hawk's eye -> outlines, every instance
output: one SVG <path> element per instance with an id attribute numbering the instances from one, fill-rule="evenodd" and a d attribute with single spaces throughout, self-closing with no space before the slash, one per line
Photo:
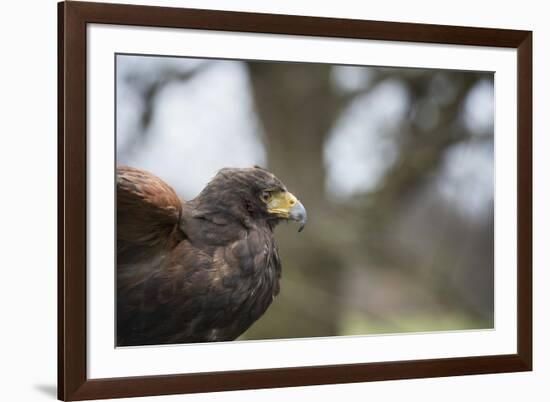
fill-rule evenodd
<path id="1" fill-rule="evenodd" d="M 271 197 L 271 193 L 267 191 L 263 191 L 260 196 L 261 200 L 265 202 L 266 203 L 270 201 Z"/>

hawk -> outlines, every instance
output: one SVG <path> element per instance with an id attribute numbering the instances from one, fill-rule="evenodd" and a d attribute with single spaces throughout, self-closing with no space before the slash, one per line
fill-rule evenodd
<path id="1" fill-rule="evenodd" d="M 161 179 L 143 170 L 122 166 L 117 168 L 117 335 L 117 346 L 188 343 L 234 340 L 262 316 L 280 291 L 281 263 L 273 232 L 279 222 L 289 220 L 297 221 L 301 232 L 307 220 L 306 210 L 299 200 L 287 190 L 283 182 L 268 171 L 259 167 L 247 168 L 225 168 L 219 171 L 195 199 L 188 201 L 181 200 L 172 188 Z"/>

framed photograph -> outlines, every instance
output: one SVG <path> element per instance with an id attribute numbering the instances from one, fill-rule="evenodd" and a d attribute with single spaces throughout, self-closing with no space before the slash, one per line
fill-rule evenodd
<path id="1" fill-rule="evenodd" d="M 532 32 L 526 31 L 97 3 L 59 2 L 59 149 L 58 396 L 62 401 L 521 371 L 532 370 Z"/>

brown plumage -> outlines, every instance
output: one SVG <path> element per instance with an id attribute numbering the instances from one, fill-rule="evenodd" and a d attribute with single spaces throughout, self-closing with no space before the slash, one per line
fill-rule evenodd
<path id="1" fill-rule="evenodd" d="M 280 220 L 289 219 L 300 221 L 302 229 L 306 219 L 305 209 L 297 199 L 287 191 L 283 183 L 268 171 L 257 167 L 246 169 L 222 169 L 195 199 L 186 202 L 179 199 L 174 190 L 159 178 L 145 171 L 128 167 L 118 167 L 117 172 L 117 346 L 234 340 L 264 313 L 278 293 L 281 265 L 273 235 L 274 228 Z"/>

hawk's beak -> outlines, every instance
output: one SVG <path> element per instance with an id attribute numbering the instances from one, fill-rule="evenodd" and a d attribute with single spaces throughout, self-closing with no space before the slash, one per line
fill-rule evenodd
<path id="1" fill-rule="evenodd" d="M 297 221 L 299 223 L 299 227 L 298 232 L 301 232 L 304 228 L 307 222 L 307 212 L 305 208 L 302 203 L 298 201 L 294 206 L 290 209 L 289 218 L 290 219 Z"/>
<path id="2" fill-rule="evenodd" d="M 268 211 L 282 218 L 297 221 L 299 224 L 299 233 L 303 230 L 307 221 L 307 213 L 305 208 L 299 200 L 290 192 L 282 191 L 281 192 L 274 194 L 268 204 Z"/>

